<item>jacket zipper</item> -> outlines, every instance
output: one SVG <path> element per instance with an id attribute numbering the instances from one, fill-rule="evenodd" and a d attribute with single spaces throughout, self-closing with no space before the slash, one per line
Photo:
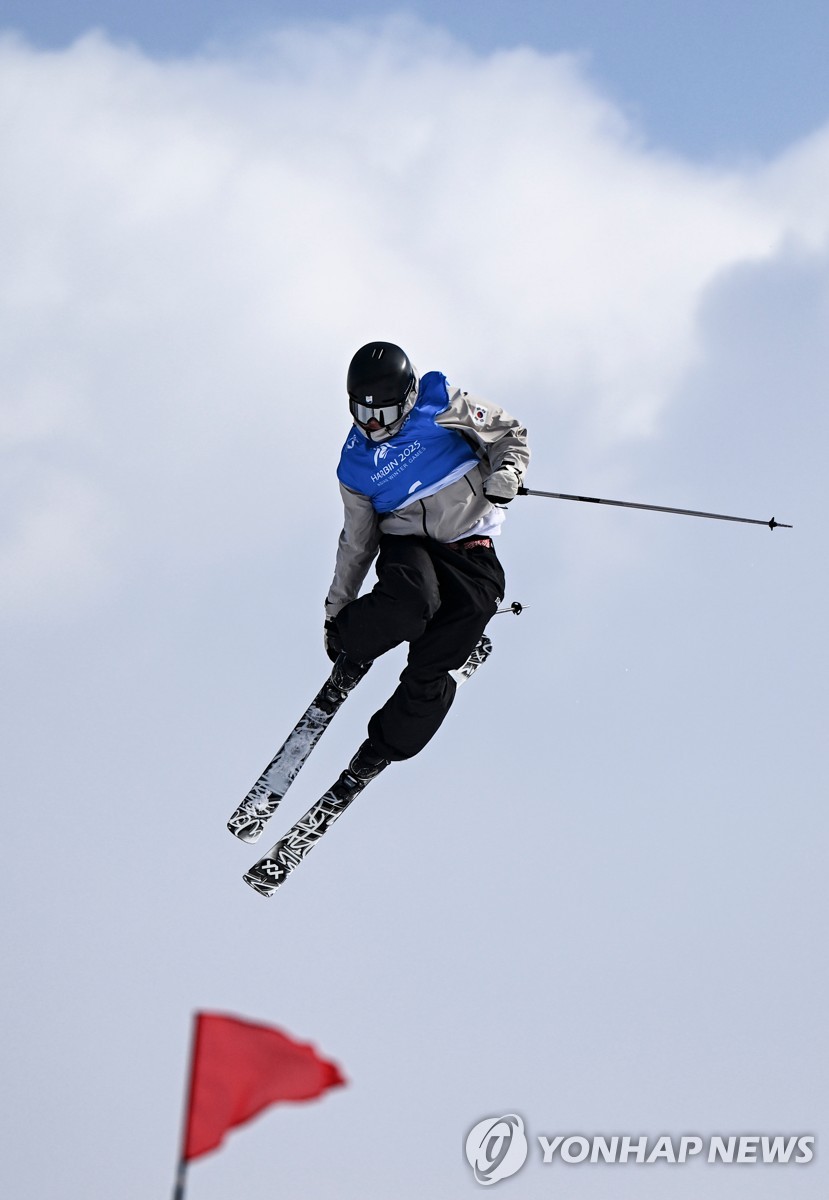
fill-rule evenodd
<path id="1" fill-rule="evenodd" d="M 425 507 L 424 503 L 421 499 L 419 502 L 421 509 L 421 521 L 423 529 L 424 534 L 427 538 L 429 535 L 426 524 L 426 518 Z"/>

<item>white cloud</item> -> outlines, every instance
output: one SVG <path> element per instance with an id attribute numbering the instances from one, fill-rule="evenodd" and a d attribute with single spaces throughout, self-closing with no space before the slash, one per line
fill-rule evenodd
<path id="1" fill-rule="evenodd" d="M 21 461 L 3 479 L 3 519 L 0 529 L 0 612 L 8 615 L 41 617 L 45 613 L 58 611 L 70 617 L 84 604 L 110 586 L 111 578 L 106 562 L 110 546 L 112 515 L 95 485 L 70 473 Z"/>
<path id="2" fill-rule="evenodd" d="M 2 558 L 18 582 L 6 601 L 28 594 L 94 593 L 94 584 L 138 557 L 176 552 L 184 564 L 220 562 L 230 546 L 256 549 L 286 496 L 299 498 L 312 524 L 343 432 L 342 373 L 352 349 L 375 335 L 403 341 L 423 369 L 438 365 L 464 384 L 520 410 L 540 440 L 556 438 L 561 459 L 651 435 L 699 352 L 695 315 L 708 288 L 737 265 L 764 261 L 794 242 L 810 253 L 825 243 L 829 133 L 818 133 L 768 167 L 701 168 L 653 150 L 582 74 L 578 60 L 522 50 L 479 57 L 423 26 L 394 20 L 374 28 L 325 26 L 289 31 L 227 56 L 159 62 L 93 34 L 61 53 L 41 53 L 12 38 L 0 43 L 3 179 L 0 183 L 0 318 L 4 331 L 0 452 L 7 461 L 24 455 L 31 486 L 19 490 Z"/>

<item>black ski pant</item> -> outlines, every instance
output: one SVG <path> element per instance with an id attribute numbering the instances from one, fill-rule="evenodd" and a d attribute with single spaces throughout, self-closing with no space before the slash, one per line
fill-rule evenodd
<path id="1" fill-rule="evenodd" d="M 441 543 L 425 537 L 382 535 L 376 568 L 378 580 L 372 591 L 344 606 L 335 620 L 346 656 L 360 662 L 371 661 L 404 641 L 410 643 L 408 661 L 395 692 L 369 722 L 368 735 L 378 753 L 393 761 L 407 759 L 418 753 L 437 731 L 452 704 L 457 685 L 448 672 L 464 664 L 502 600 L 505 586 L 504 572 L 489 539 L 472 538 L 460 543 Z"/>

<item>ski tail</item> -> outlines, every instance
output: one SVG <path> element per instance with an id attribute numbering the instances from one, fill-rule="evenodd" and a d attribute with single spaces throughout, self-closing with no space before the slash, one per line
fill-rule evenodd
<path id="1" fill-rule="evenodd" d="M 492 641 L 487 635 L 483 634 L 465 662 L 460 668 L 448 671 L 450 675 L 459 687 L 466 682 L 488 658 L 492 651 Z"/>

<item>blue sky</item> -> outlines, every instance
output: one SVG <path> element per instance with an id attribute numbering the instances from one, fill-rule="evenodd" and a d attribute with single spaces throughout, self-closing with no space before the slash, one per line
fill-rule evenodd
<path id="1" fill-rule="evenodd" d="M 792 1168 L 544 1168 L 536 1160 L 498 1192 L 509 1200 L 567 1193 L 568 1199 L 822 1200 L 827 1191 L 827 857 L 826 385 L 829 369 L 829 106 L 819 68 L 827 34 L 824 10 L 801 3 L 796 24 L 776 5 L 529 5 L 354 19 L 362 10 L 297 11 L 143 6 L 0 9 L 0 375 L 0 625 L 3 681 L 0 759 L 8 815 L 0 856 L 4 993 L 1 1193 L 19 1200 L 140 1200 L 172 1190 L 192 1010 L 226 1010 L 283 1027 L 340 1063 L 350 1083 L 317 1104 L 267 1112 L 191 1169 L 189 1200 L 252 1194 L 347 1200 L 480 1195 L 462 1153 L 468 1129 L 488 1115 L 518 1111 L 532 1134 L 815 1134 L 816 1162 Z M 416 362 L 521 416 L 531 432 L 530 487 L 791 521 L 784 531 L 543 500 L 516 500 L 498 543 L 509 591 L 528 611 L 493 622 L 494 651 L 422 756 L 384 772 L 270 903 L 241 883 L 252 852 L 227 834 L 224 823 L 326 675 L 321 621 L 342 516 L 333 472 L 348 425 L 343 376 L 352 352 L 373 337 L 401 342 Z M 403 665 L 392 653 L 360 684 L 284 803 L 273 839 L 341 772 Z"/>
<path id="2" fill-rule="evenodd" d="M 752 155 L 772 152 L 821 123 L 829 103 L 829 10 L 821 0 L 625 0 L 515 0 L 480 5 L 463 0 L 423 0 L 415 4 L 387 4 L 381 0 L 347 3 L 336 0 L 268 3 L 263 0 L 187 0 L 174 6 L 155 0 L 140 5 L 107 0 L 66 3 L 59 0 L 1 0 L 0 25 L 20 30 L 39 47 L 62 47 L 90 27 L 100 27 L 116 38 L 133 40 L 153 54 L 188 54 L 213 43 L 239 40 L 272 25 L 317 20 L 371 19 L 397 11 L 411 12 L 452 32 L 468 45 L 483 51 L 525 44 L 546 52 L 569 50 L 585 54 L 591 77 L 638 120 L 645 136 L 661 144 L 699 157 Z"/>

